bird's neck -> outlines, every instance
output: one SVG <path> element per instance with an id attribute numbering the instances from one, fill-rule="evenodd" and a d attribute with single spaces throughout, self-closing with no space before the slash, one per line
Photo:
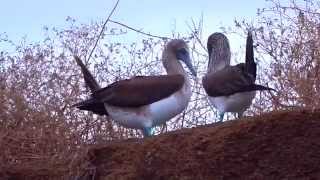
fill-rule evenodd
<path id="1" fill-rule="evenodd" d="M 183 75 L 184 77 L 188 77 L 187 73 L 184 69 L 180 61 L 171 53 L 164 53 L 162 57 L 163 64 L 165 68 L 168 75 L 172 75 L 177 74 Z"/>
<path id="2" fill-rule="evenodd" d="M 228 48 L 217 48 L 215 49 L 214 49 L 209 57 L 209 62 L 208 64 L 207 73 L 214 72 L 218 71 L 230 65 L 230 60 L 231 56 L 230 49 Z"/>
<path id="3" fill-rule="evenodd" d="M 174 61 L 169 61 L 168 64 L 165 65 L 165 68 L 168 75 L 170 75 L 179 74 L 184 76 L 187 77 L 187 74 L 182 65 L 180 62 L 176 61 L 172 60 Z"/>
<path id="4" fill-rule="evenodd" d="M 191 83 L 188 74 L 183 67 L 181 63 L 174 55 L 166 54 L 162 56 L 163 60 L 163 64 L 165 68 L 168 75 L 174 75 L 178 74 L 184 76 L 185 82 L 185 86 L 187 89 L 191 89 Z"/>
<path id="5" fill-rule="evenodd" d="M 218 61 L 214 61 L 210 60 L 208 66 L 207 73 L 214 72 L 218 71 L 224 68 L 229 65 L 231 65 L 225 61 L 220 60 Z"/>

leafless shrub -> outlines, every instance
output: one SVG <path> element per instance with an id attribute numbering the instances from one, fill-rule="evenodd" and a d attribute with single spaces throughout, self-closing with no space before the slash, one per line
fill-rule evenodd
<path id="1" fill-rule="evenodd" d="M 237 28 L 243 30 L 254 29 L 255 35 L 256 48 L 259 54 L 259 60 L 260 64 L 267 64 L 271 67 L 263 70 L 260 77 L 263 82 L 269 82 L 269 85 L 276 89 L 278 93 L 266 94 L 261 96 L 254 106 L 256 110 L 260 111 L 263 109 L 286 109 L 296 107 L 301 107 L 314 108 L 319 106 L 319 73 L 320 31 L 320 16 L 319 9 L 320 5 L 318 1 L 309 0 L 307 1 L 298 1 L 292 0 L 287 3 L 276 0 L 269 1 L 271 6 L 267 8 L 259 9 L 257 15 L 256 23 L 253 24 L 246 21 L 235 21 Z"/>
<path id="2" fill-rule="evenodd" d="M 73 129 L 73 124 L 66 121 L 63 115 L 55 114 L 49 111 L 43 111 L 37 108 L 33 108 L 31 104 L 27 101 L 25 97 L 19 94 L 17 89 L 13 88 L 5 89 L 0 89 L 1 106 L 0 107 L 0 168 L 1 175 L 6 174 L 18 177 L 30 178 L 34 176 L 69 177 L 83 173 L 85 169 L 89 167 L 84 158 L 87 150 L 85 145 L 81 138 L 79 133 Z M 46 106 L 48 110 L 53 107 Z"/>

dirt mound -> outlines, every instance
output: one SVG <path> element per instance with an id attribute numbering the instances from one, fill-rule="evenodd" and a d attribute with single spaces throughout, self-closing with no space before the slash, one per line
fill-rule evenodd
<path id="1" fill-rule="evenodd" d="M 283 179 L 320 179 L 320 112 L 314 112 L 306 110 L 296 110 L 298 111 L 270 113 L 255 117 L 238 120 L 234 120 L 219 124 L 181 130 L 150 138 L 137 140 L 136 139 L 123 142 L 113 142 L 103 147 L 97 147 L 90 151 L 91 162 L 96 168 L 95 179 L 102 179 L 181 179 L 185 180 L 204 179 Z"/>

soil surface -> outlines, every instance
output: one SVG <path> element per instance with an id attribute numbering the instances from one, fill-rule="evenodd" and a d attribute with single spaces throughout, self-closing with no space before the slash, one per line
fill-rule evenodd
<path id="1" fill-rule="evenodd" d="M 184 129 L 149 138 L 141 139 L 135 139 L 119 142 L 113 142 L 90 150 L 89 155 L 92 165 L 96 167 L 94 179 L 102 180 L 125 179 L 169 180 L 173 179 L 186 180 L 199 180 L 203 179 L 214 180 L 257 180 L 264 179 L 268 180 L 279 179 L 286 179 L 290 180 L 295 179 L 303 180 L 320 179 L 320 111 L 298 110 L 292 111 L 267 113 L 260 116 L 244 118 L 239 120 L 233 120 L 218 124 L 214 124 L 190 129 Z"/>

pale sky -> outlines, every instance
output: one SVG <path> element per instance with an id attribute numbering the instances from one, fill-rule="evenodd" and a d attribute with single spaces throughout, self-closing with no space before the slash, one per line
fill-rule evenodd
<path id="1" fill-rule="evenodd" d="M 219 30 L 220 26 L 232 26 L 235 18 L 253 21 L 258 8 L 262 8 L 266 6 L 265 0 L 246 1 L 232 0 L 175 0 L 120 0 L 119 6 L 111 19 L 119 21 L 126 24 L 156 35 L 169 36 L 174 28 L 176 32 L 180 32 L 185 35 L 188 30 L 186 23 L 192 18 L 197 21 L 203 13 L 204 21 L 204 34 L 208 35 Z M 85 24 L 94 21 L 104 21 L 117 0 L 46 0 L 6 0 L 1 2 L 0 21 L 0 34 L 6 32 L 10 39 L 16 41 L 27 35 L 27 41 L 35 42 L 43 39 L 43 26 L 63 28 L 66 24 L 65 20 L 68 15 L 74 18 L 79 22 Z M 233 40 L 230 40 L 231 45 Z"/>

